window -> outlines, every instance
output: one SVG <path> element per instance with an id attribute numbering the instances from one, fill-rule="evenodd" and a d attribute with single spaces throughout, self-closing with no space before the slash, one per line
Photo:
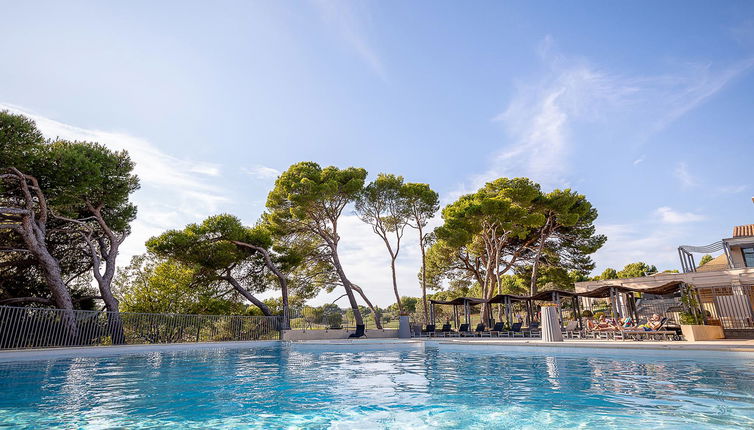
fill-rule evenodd
<path id="1" fill-rule="evenodd" d="M 742 252 L 744 260 L 745 266 L 748 267 L 754 267 L 754 248 L 742 248 Z"/>

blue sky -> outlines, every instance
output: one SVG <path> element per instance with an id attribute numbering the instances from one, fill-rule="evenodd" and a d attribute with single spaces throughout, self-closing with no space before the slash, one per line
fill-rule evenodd
<path id="1" fill-rule="evenodd" d="M 675 248 L 680 244 L 706 244 L 729 236 L 733 225 L 754 222 L 752 166 L 754 150 L 754 2 L 422 2 L 198 2 L 107 2 L 12 2 L 4 5 L 0 41 L 0 106 L 33 116 L 47 135 L 92 140 L 131 151 L 144 185 L 135 197 L 141 210 L 120 262 L 143 250 L 143 240 L 168 228 L 176 228 L 217 212 L 231 212 L 251 223 L 257 219 L 277 173 L 296 161 L 313 160 L 325 165 L 365 167 L 373 178 L 379 172 L 402 174 L 407 180 L 430 183 L 446 203 L 499 176 L 529 176 L 547 189 L 569 187 L 587 195 L 600 212 L 599 228 L 610 240 L 595 257 L 598 271 L 642 259 L 663 269 L 679 268 Z M 378 238 L 350 213 L 344 220 L 344 260 L 351 278 L 381 305 L 391 304 L 388 255 Z M 412 237 L 399 259 L 399 287 L 405 295 L 417 295 L 418 250 Z"/>

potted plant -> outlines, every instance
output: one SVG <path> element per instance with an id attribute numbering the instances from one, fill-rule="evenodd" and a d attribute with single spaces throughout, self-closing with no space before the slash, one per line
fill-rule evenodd
<path id="1" fill-rule="evenodd" d="M 688 341 L 698 341 L 720 339 L 725 337 L 722 327 L 714 325 L 706 325 L 705 322 L 708 312 L 704 312 L 701 308 L 691 286 L 685 285 L 682 291 L 681 301 L 686 310 L 679 313 L 681 328 L 684 338 Z"/>

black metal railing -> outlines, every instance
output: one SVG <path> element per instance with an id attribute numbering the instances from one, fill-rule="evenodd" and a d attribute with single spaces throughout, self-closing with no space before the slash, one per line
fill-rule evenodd
<path id="1" fill-rule="evenodd" d="M 280 339 L 282 316 L 193 315 L 181 314 L 160 314 L 73 310 L 0 306 L 0 349 L 40 348 L 78 346 L 95 346 L 119 344 L 142 344 L 235 341 L 268 340 Z"/>

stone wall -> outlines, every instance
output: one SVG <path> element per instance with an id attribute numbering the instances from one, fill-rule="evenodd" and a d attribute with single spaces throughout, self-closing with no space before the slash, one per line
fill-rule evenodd
<path id="1" fill-rule="evenodd" d="M 348 338 L 349 335 L 355 332 L 355 330 L 346 330 L 329 329 L 325 330 L 286 330 L 281 332 L 281 340 L 288 341 L 313 340 L 342 339 Z M 365 332 L 367 339 L 380 338 L 398 338 L 398 329 L 367 329 Z"/>

